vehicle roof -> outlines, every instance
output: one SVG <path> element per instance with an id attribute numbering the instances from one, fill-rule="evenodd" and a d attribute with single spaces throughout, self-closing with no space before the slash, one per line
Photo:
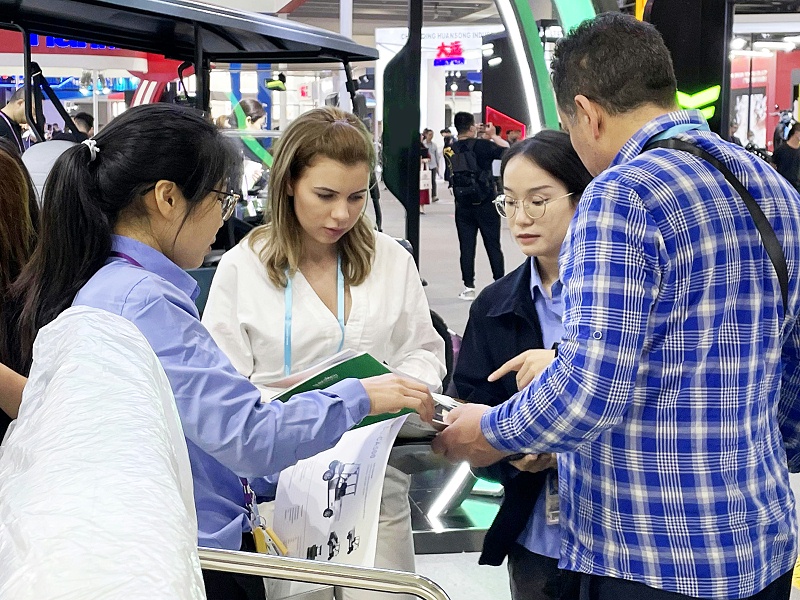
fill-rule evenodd
<path id="1" fill-rule="evenodd" d="M 29 32 L 159 54 L 171 59 L 195 61 L 195 23 L 200 27 L 204 57 L 211 61 L 248 63 L 349 62 L 377 60 L 377 50 L 360 45 L 341 35 L 286 19 L 188 0 L 0 0 L 0 22 L 17 24 Z"/>

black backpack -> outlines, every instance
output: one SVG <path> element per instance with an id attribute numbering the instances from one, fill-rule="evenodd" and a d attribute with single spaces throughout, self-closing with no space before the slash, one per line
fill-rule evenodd
<path id="1" fill-rule="evenodd" d="M 449 157 L 453 195 L 457 204 L 470 205 L 479 205 L 492 198 L 492 178 L 491 171 L 483 170 L 479 167 L 474 149 L 477 139 L 457 141 L 452 148 L 453 154 Z"/>

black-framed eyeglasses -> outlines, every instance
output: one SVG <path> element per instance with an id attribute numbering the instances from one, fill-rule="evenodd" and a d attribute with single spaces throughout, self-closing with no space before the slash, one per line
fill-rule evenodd
<path id="1" fill-rule="evenodd" d="M 211 192 L 218 194 L 218 200 L 221 204 L 222 216 L 223 221 L 227 221 L 233 214 L 237 203 L 240 199 L 240 195 L 232 192 L 228 192 L 212 189 Z"/>
<path id="2" fill-rule="evenodd" d="M 512 197 L 505 194 L 500 194 L 493 202 L 498 214 L 503 217 L 510 219 L 514 217 L 518 207 L 521 203 L 524 211 L 527 216 L 532 219 L 538 219 L 544 216 L 547 205 L 558 200 L 572 196 L 573 192 L 558 197 L 548 199 L 536 195 L 525 198 L 522 202 Z"/>

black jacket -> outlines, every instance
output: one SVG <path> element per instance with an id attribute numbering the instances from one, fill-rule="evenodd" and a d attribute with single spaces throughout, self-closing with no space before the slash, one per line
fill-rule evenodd
<path id="1" fill-rule="evenodd" d="M 453 377 L 454 394 L 465 401 L 496 406 L 517 394 L 516 373 L 508 374 L 496 382 L 488 382 L 485 378 L 505 362 L 528 349 L 543 348 L 542 330 L 530 292 L 531 261 L 527 260 L 521 266 L 484 289 L 472 304 Z M 543 488 L 547 472 L 533 473 L 520 472 L 506 463 L 499 463 L 477 472 L 480 476 L 498 481 L 504 485 L 505 497 L 499 512 L 485 537 L 480 564 L 500 565 L 527 524 L 538 496 Z"/>

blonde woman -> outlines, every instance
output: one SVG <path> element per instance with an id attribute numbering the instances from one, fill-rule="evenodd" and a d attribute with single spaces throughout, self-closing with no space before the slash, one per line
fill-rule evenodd
<path id="1" fill-rule="evenodd" d="M 277 144 L 269 185 L 269 208 L 267 222 L 224 256 L 216 273 L 202 321 L 239 371 L 259 387 L 306 368 L 346 348 L 366 352 L 400 372 L 424 381 L 432 390 L 439 389 L 444 372 L 444 343 L 431 324 L 429 307 L 412 257 L 393 239 L 375 231 L 364 214 L 374 157 L 373 145 L 365 126 L 354 115 L 329 107 L 312 110 L 292 122 Z M 375 567 L 414 571 L 407 475 L 389 466 L 383 489 Z M 380 594 L 337 589 L 337 598 L 377 598 Z"/>

